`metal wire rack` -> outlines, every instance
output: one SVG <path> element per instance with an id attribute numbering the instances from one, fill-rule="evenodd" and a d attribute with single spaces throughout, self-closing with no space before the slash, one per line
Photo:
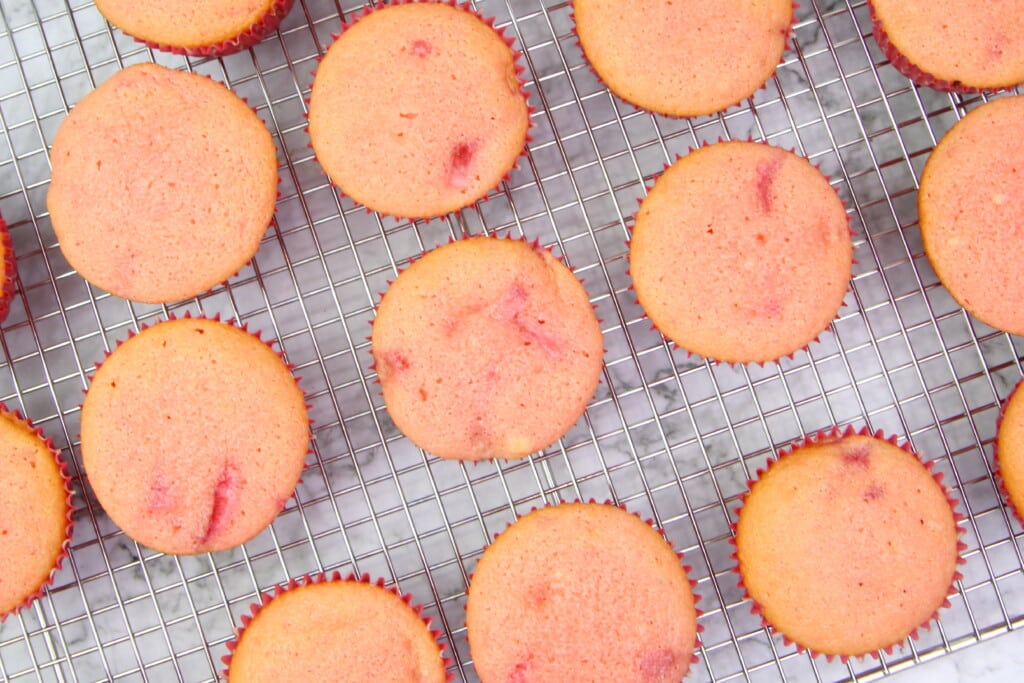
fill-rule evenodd
<path id="1" fill-rule="evenodd" d="M 531 506 L 578 498 L 611 498 L 655 520 L 693 566 L 706 629 L 693 681 L 868 680 L 1024 625 L 1022 530 L 1001 504 L 989 463 L 999 402 L 1021 376 L 1024 342 L 970 319 L 942 288 L 924 256 L 916 223 L 916 183 L 929 150 L 963 113 L 983 100 L 914 88 L 885 61 L 871 38 L 867 6 L 860 0 L 814 0 L 799 9 L 793 44 L 776 76 L 750 101 L 716 116 L 680 121 L 649 115 L 614 99 L 587 68 L 575 40 L 567 0 L 477 0 L 476 7 L 506 29 L 523 51 L 531 101 L 537 107 L 529 156 L 488 201 L 442 220 L 413 223 L 381 218 L 337 197 L 306 145 L 304 109 L 316 61 L 342 20 L 364 3 L 352 0 L 300 0 L 278 32 L 250 51 L 219 60 L 187 59 L 150 51 L 107 25 L 90 1 L 0 0 L 0 209 L 9 224 L 20 268 L 16 296 L 0 337 L 0 399 L 27 412 L 55 441 L 72 465 L 79 509 L 70 557 L 45 598 L 0 626 L 0 680 L 214 680 L 237 618 L 262 591 L 303 573 L 337 569 L 382 576 L 425 604 L 452 650 L 457 680 L 476 681 L 463 627 L 466 579 L 489 537 Z M 94 361 L 138 324 L 183 311 L 236 317 L 280 340 L 313 406 L 314 449 L 295 497 L 269 529 L 243 547 L 214 555 L 172 558 L 138 546 L 111 524 L 91 494 L 78 458 L 79 403 Z M 69 108 L 124 64 L 152 61 L 211 75 L 248 99 L 275 135 L 283 177 L 276 218 L 251 266 L 207 295 L 170 307 L 133 304 L 90 288 L 62 259 L 45 209 L 49 144 Z M 843 663 L 811 659 L 765 633 L 735 584 L 728 526 L 745 482 L 779 445 L 834 423 L 866 424 L 909 439 L 918 451 L 936 459 L 968 515 L 966 575 L 936 628 L 879 660 Z M 378 293 L 407 259 L 462 233 L 499 232 L 541 239 L 575 265 L 603 319 L 607 353 L 602 386 L 583 418 L 558 444 L 523 462 L 469 466 L 424 456 L 396 431 L 375 388 L 366 338 Z M 779 364 L 733 368 L 687 358 L 650 329 L 627 286 L 626 225 L 647 182 L 675 155 L 718 137 L 760 139 L 798 151 L 822 167 L 848 205 L 855 230 L 855 279 L 841 316 L 818 344 Z"/>

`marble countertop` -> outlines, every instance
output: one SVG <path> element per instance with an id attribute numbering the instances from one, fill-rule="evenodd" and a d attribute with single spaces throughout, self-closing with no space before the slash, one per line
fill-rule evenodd
<path id="1" fill-rule="evenodd" d="M 912 669 L 895 674 L 885 680 L 895 683 L 1016 683 L 1024 679 L 1024 633 L 1016 632 L 1002 635 L 970 647 L 918 665 Z"/>

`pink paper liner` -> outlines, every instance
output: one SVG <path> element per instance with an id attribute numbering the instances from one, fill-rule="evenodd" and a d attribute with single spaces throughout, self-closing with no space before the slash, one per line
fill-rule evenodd
<path id="1" fill-rule="evenodd" d="M 873 2 L 869 0 L 868 4 L 872 25 L 872 30 L 874 38 L 888 60 L 900 73 L 918 85 L 944 92 L 951 92 L 963 94 L 988 93 L 1012 90 L 1016 86 L 1012 85 L 996 88 L 979 88 L 966 85 L 959 81 L 951 81 L 940 79 L 922 69 L 911 62 L 891 41 L 876 13 Z"/>
<path id="2" fill-rule="evenodd" d="M 16 261 L 12 240 L 6 223 L 0 215 L 0 245 L 4 250 L 3 282 L 0 286 L 0 323 L 7 319 L 10 309 L 10 304 L 15 292 L 15 280 L 17 276 Z"/>
<path id="3" fill-rule="evenodd" d="M 449 237 L 447 242 L 432 249 L 422 251 L 418 256 L 410 258 L 403 267 L 397 269 L 395 279 L 387 279 L 388 286 L 392 285 L 397 277 L 414 264 L 432 251 L 460 240 L 481 238 L 500 240 L 516 240 L 529 244 L 533 250 L 538 252 L 542 251 L 546 252 L 575 274 L 575 267 L 566 264 L 564 255 L 556 255 L 552 248 L 542 245 L 539 238 L 530 240 L 524 236 L 514 237 L 510 233 L 502 237 L 495 235 L 471 235 L 464 232 L 459 238 Z M 445 458 L 431 455 L 443 460 L 456 460 L 470 464 L 474 466 L 484 462 L 496 463 L 500 460 L 512 462 L 526 459 L 520 458 L 512 461 L 502 458 L 490 458 L 474 460 L 468 460 Z M 374 307 L 374 318 L 369 321 L 371 329 L 375 322 L 377 314 L 387 292 L 378 292 L 379 301 Z M 377 369 L 375 358 L 367 368 L 376 374 Z M 575 278 L 582 286 L 586 280 L 581 278 Z M 374 377 L 373 383 L 380 385 L 379 377 Z M 372 334 L 365 339 L 372 343 Z M 599 327 L 604 321 L 597 317 Z M 597 305 L 592 303 L 592 308 L 596 311 Z M 377 394 L 383 396 L 382 390 Z M 607 349 L 603 349 L 603 353 L 607 353 Z M 371 345 L 371 359 L 373 357 Z"/>
<path id="4" fill-rule="evenodd" d="M 244 31 L 231 39 L 214 44 L 188 47 L 165 44 L 146 40 L 133 35 L 121 29 L 127 35 L 150 48 L 181 55 L 191 56 L 222 57 L 247 49 L 261 42 L 264 37 L 276 30 L 292 8 L 295 0 L 274 0 L 273 5 L 261 19 Z"/>
<path id="5" fill-rule="evenodd" d="M 658 533 L 672 552 L 678 557 L 681 563 L 684 559 L 683 553 L 675 550 L 668 538 L 664 529 L 656 525 L 653 519 L 643 518 L 640 514 L 631 511 L 623 504 L 616 503 L 608 498 L 601 502 L 594 498 L 590 498 L 586 500 L 576 499 L 563 501 L 554 505 L 538 507 L 533 505 L 528 512 L 523 514 L 516 514 L 515 519 L 506 525 L 505 530 L 493 534 L 493 542 L 484 548 L 485 550 L 518 521 L 529 514 L 545 507 L 556 507 L 560 505 L 584 504 L 603 505 L 618 508 L 639 519 Z M 704 631 L 704 627 L 698 620 L 705 614 L 698 606 L 703 597 L 694 590 L 699 583 L 690 577 L 694 567 L 682 564 L 682 568 L 689 583 L 695 612 L 696 625 L 693 649 L 686 676 L 691 673 L 700 660 L 697 652 L 704 646 L 699 635 Z M 473 574 L 469 574 L 469 583 L 465 592 L 468 599 Z M 467 630 L 467 642 L 471 645 L 470 635 Z"/>
<path id="6" fill-rule="evenodd" d="M 778 358 L 765 361 L 750 361 L 744 362 L 720 360 L 691 351 L 680 346 L 659 329 L 640 302 L 638 296 L 634 296 L 634 302 L 642 311 L 642 317 L 650 321 L 650 329 L 658 331 L 665 343 L 669 344 L 671 348 L 684 352 L 687 358 L 696 358 L 716 365 L 723 363 L 731 367 L 739 365 L 755 365 L 762 367 L 770 363 L 777 363 L 784 358 L 795 359 L 795 354 L 801 351 L 809 352 L 811 343 L 820 343 L 821 334 L 828 331 L 828 327 L 823 329 L 805 345 Z M 672 164 L 664 164 L 662 173 L 653 178 L 650 183 L 643 186 L 648 194 L 660 177 L 676 162 L 682 159 L 686 155 L 678 154 Z M 850 205 L 835 192 L 843 206 L 851 239 L 858 234 L 852 227 L 852 219 L 848 211 Z M 806 158 L 796 152 L 795 148 L 780 148 L 763 141 L 758 141 L 749 136 L 745 141 L 787 151 L 806 160 Z M 719 137 L 716 142 L 704 141 L 697 147 L 690 147 L 688 154 L 698 149 L 725 142 L 732 142 Z M 626 227 L 631 236 L 636 223 L 636 213 L 628 221 Z M 635 288 L 631 281 L 627 289 L 635 293 Z M 831 184 L 832 177 L 822 173 L 823 177 Z M 642 206 L 645 197 L 637 199 L 638 207 Z M 840 311 L 848 305 L 844 300 L 840 306 Z M 851 263 L 856 266 L 859 262 L 854 256 Z M 631 249 L 631 240 L 626 240 L 627 249 Z M 820 164 L 811 164 L 820 172 Z M 840 316 L 838 311 L 833 320 L 839 320 Z M 631 252 L 627 252 L 627 260 L 631 259 Z M 632 277 L 628 268 L 626 274 Z M 846 292 L 850 291 L 849 285 Z"/>
<path id="7" fill-rule="evenodd" d="M 683 116 L 661 112 L 646 108 L 626 98 L 617 92 L 605 81 L 594 67 L 582 45 L 576 26 L 574 4 L 576 0 L 569 0 L 569 4 L 572 9 L 570 13 L 573 33 L 575 37 L 575 44 L 583 56 L 589 70 L 598 80 L 601 84 L 620 100 L 640 111 L 644 111 L 671 119 L 684 119 L 715 115 L 726 111 L 730 108 L 748 100 L 752 100 L 756 93 L 766 89 L 768 82 L 774 77 L 775 71 L 767 77 L 762 85 L 749 95 L 741 97 L 734 102 L 720 109 L 702 114 Z M 797 23 L 796 11 L 802 5 L 794 1 L 792 5 L 793 9 L 793 17 L 785 38 L 785 44 L 782 57 L 779 62 L 780 66 L 785 63 L 785 52 L 792 50 L 794 46 L 792 40 L 795 27 Z"/>
<path id="8" fill-rule="evenodd" d="M 114 350 L 121 347 L 124 343 L 148 329 L 166 322 L 185 319 L 206 320 L 220 323 L 240 329 L 266 346 L 279 358 L 291 374 L 297 388 L 305 394 L 301 385 L 302 377 L 294 374 L 295 365 L 286 360 L 283 351 L 274 347 L 276 341 L 263 339 L 261 331 L 250 331 L 247 323 L 238 323 L 234 318 L 222 319 L 220 313 L 210 316 L 200 315 L 194 316 L 187 309 L 180 317 L 171 311 L 165 318 L 149 323 L 140 323 L 138 330 L 129 329 L 126 338 L 116 340 Z M 93 372 L 86 377 L 91 388 L 93 380 L 107 358 L 111 356 L 113 351 L 104 350 L 103 359 L 94 363 Z M 313 419 L 308 417 L 308 412 L 313 406 L 307 402 L 305 406 L 310 432 L 310 443 L 306 455 L 314 453 L 312 445 L 312 428 L 315 423 Z M 301 475 L 290 495 L 285 498 L 279 510 L 278 515 L 287 506 L 287 502 L 295 497 L 298 486 L 303 481 Z M 88 395 L 89 388 L 82 390 L 83 395 Z"/>
<path id="9" fill-rule="evenodd" d="M 513 49 L 514 38 L 507 36 L 504 28 L 495 27 L 496 18 L 482 15 L 466 1 L 454 0 L 393 0 L 386 4 L 381 0 L 372 0 L 369 4 L 342 23 L 338 33 L 331 33 L 332 43 L 327 46 L 325 54 L 317 57 L 315 62 L 320 63 L 333 43 L 339 39 L 342 34 L 366 16 L 377 10 L 400 5 L 421 3 L 430 4 L 443 4 L 468 12 L 490 27 L 504 41 L 511 51 L 520 86 L 520 92 L 527 106 L 527 118 L 528 124 L 523 148 L 512 166 L 493 188 L 454 211 L 448 213 L 456 213 L 480 201 L 490 201 L 492 192 L 511 180 L 512 172 L 518 170 L 520 162 L 528 155 L 527 145 L 533 140 L 530 132 L 533 127 L 532 115 L 536 112 L 536 108 L 529 104 L 529 94 L 526 89 L 525 67 L 522 63 L 523 51 Z M 331 180 L 332 185 L 341 197 L 347 197 L 357 204 L 363 207 L 367 214 L 376 213 L 381 216 L 404 220 L 423 220 L 428 222 L 435 219 L 440 219 L 449 214 L 418 216 L 404 216 L 372 209 L 358 202 Z M 304 99 L 307 109 L 305 116 L 308 122 L 308 106 L 315 86 L 316 69 L 310 73 L 315 78 L 310 87 L 310 97 Z M 315 150 L 311 142 L 306 145 L 313 153 L 313 159 L 320 163 Z M 305 130 L 308 137 L 309 131 L 307 123 Z M 324 175 L 329 178 L 321 166 Z"/>
<path id="10" fill-rule="evenodd" d="M 1024 378 L 1015 385 L 1015 386 L 1000 407 L 996 425 L 996 438 L 993 444 L 993 470 L 997 485 L 1003 498 L 1011 512 L 1018 522 L 1024 525 L 1024 517 L 1014 502 L 1006 485 L 1005 480 L 1002 476 L 999 455 L 999 437 L 1006 411 L 1011 401 L 1024 384 Z"/>
<path id="11" fill-rule="evenodd" d="M 75 523 L 73 518 L 74 508 L 74 495 L 66 462 L 61 458 L 60 451 L 55 448 L 51 438 L 45 436 L 41 430 L 33 424 L 31 420 L 16 410 L 10 410 L 4 403 L 0 403 L 0 414 L 6 415 L 23 424 L 42 441 L 53 457 L 57 465 L 59 474 L 62 480 L 65 493 L 66 517 L 65 538 L 55 559 L 54 565 L 46 579 L 32 592 L 27 596 L 22 603 L 7 613 L 0 613 L 0 625 L 4 622 L 8 616 L 16 615 L 35 600 L 43 596 L 46 590 L 53 582 L 56 574 L 61 568 L 68 553 Z"/>
<path id="12" fill-rule="evenodd" d="M 770 460 L 765 467 L 757 470 L 756 479 L 747 481 L 748 490 L 739 496 L 740 504 L 735 510 L 737 521 L 731 523 L 732 536 L 728 539 L 734 549 L 730 556 L 736 562 L 732 570 L 738 577 L 737 585 L 743 592 L 743 596 L 751 602 L 751 614 L 759 616 L 763 627 L 780 636 L 786 646 L 794 645 L 798 652 L 806 652 L 813 658 L 824 657 L 829 663 L 837 659 L 845 664 L 851 659 L 862 660 L 866 657 L 880 660 L 880 651 L 891 654 L 893 649 L 910 639 L 917 641 L 922 629 L 930 630 L 932 623 L 938 620 L 940 609 L 951 607 L 948 597 L 957 594 L 956 582 L 964 577 L 959 571 L 954 571 L 947 597 L 931 616 L 902 639 L 877 651 L 854 655 L 840 655 L 818 652 L 791 639 L 772 625 L 765 617 L 763 607 L 751 596 L 743 579 L 736 540 L 739 518 L 754 484 L 784 458 L 803 447 L 835 442 L 850 436 L 866 436 L 881 440 L 899 448 L 912 455 L 926 468 L 943 491 L 952 512 L 958 538 L 957 545 L 957 566 L 967 563 L 963 555 L 968 546 L 959 538 L 965 531 L 959 524 L 966 518 L 956 510 L 957 502 L 943 483 L 943 474 L 934 471 L 934 461 L 923 461 L 908 443 L 899 444 L 896 436 L 886 436 L 880 429 L 873 432 L 866 426 L 858 430 L 851 426 L 835 426 L 808 435 L 779 450 L 777 458 Z"/>
<path id="13" fill-rule="evenodd" d="M 298 579 L 291 578 L 287 583 L 275 586 L 272 590 L 260 594 L 259 601 L 250 605 L 249 613 L 240 616 L 240 625 L 235 630 L 235 636 L 225 644 L 230 653 L 220 658 L 225 667 L 222 671 L 222 678 L 228 679 L 233 655 L 247 627 L 272 600 L 290 591 L 315 584 L 339 582 L 356 582 L 375 586 L 398 597 L 415 612 L 422 621 L 437 644 L 443 669 L 446 671 L 446 680 L 453 681 L 456 675 L 448 671 L 453 662 L 445 653 L 448 644 L 439 641 L 442 634 L 439 629 L 430 629 L 432 618 L 423 616 L 423 605 L 413 603 L 411 594 L 403 594 L 395 586 L 386 586 L 383 578 L 371 579 L 370 575 L 365 573 L 359 576 L 351 572 L 344 579 L 339 571 L 334 571 L 329 574 L 324 572 L 313 574 L 307 574 Z"/>

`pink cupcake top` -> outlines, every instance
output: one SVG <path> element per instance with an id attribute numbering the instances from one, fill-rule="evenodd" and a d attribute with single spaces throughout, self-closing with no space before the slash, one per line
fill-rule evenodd
<path id="1" fill-rule="evenodd" d="M 469 205 L 494 188 L 511 169 L 523 151 L 529 125 L 529 111 L 512 49 L 502 36 L 469 9 L 440 2 L 383 5 L 346 26 L 317 69 L 310 102 L 309 129 L 312 145 L 322 166 L 343 192 L 374 211 L 397 216 L 419 218 L 442 215 Z"/>
<path id="2" fill-rule="evenodd" d="M 959 304 L 988 325 L 1013 334 L 1024 334 L 1024 260 L 1021 249 L 1024 232 L 1020 209 L 1024 204 L 1024 95 L 997 99 L 974 109 L 946 134 L 932 153 L 923 171 L 918 199 L 922 239 L 925 251 L 939 278 Z"/>
<path id="3" fill-rule="evenodd" d="M 683 349 L 709 358 L 732 362 L 765 362 L 791 354 L 815 339 L 835 318 L 850 284 L 852 265 L 852 242 L 844 206 L 826 178 L 805 159 L 787 151 L 754 142 L 726 142 L 703 147 L 676 161 L 655 183 L 637 213 L 630 249 L 630 270 L 639 302 L 658 329 Z"/>
<path id="4" fill-rule="evenodd" d="M 547 250 L 518 240 L 475 237 L 459 240 L 431 251 L 402 272 L 384 295 L 373 326 L 372 352 L 389 414 L 399 429 L 420 447 L 437 456 L 470 460 L 523 457 L 557 441 L 579 419 L 599 382 L 603 353 L 601 330 L 585 289 L 568 268 Z"/>

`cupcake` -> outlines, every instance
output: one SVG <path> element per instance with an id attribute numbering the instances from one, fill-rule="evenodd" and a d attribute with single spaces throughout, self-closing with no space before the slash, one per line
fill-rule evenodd
<path id="1" fill-rule="evenodd" d="M 244 615 L 236 640 L 227 645 L 233 654 L 224 657 L 228 682 L 309 683 L 315 681 L 402 683 L 444 683 L 448 678 L 441 647 L 419 607 L 412 607 L 410 597 L 384 587 L 383 579 L 371 584 L 368 578 L 342 580 L 335 571 L 331 578 L 321 575 L 277 587 L 272 595 L 263 594 L 260 604 L 252 606 L 251 615 Z"/>
<path id="2" fill-rule="evenodd" d="M 997 329 L 1019 335 L 1024 334 L 1024 263 L 1021 259 L 1021 229 L 1020 208 L 1024 203 L 1024 97 L 1006 97 L 984 104 L 969 113 L 944 136 L 927 161 L 922 175 L 918 200 L 921 232 L 924 249 L 937 275 L 956 301 L 979 320 Z"/>
<path id="3" fill-rule="evenodd" d="M 958 519 L 952 500 L 936 475 L 905 447 L 863 431 L 833 429 L 808 438 L 782 454 L 753 482 L 740 510 L 735 539 L 739 571 L 743 585 L 764 620 L 787 640 L 816 654 L 846 658 L 874 654 L 897 645 L 932 620 L 954 590 L 960 549 Z"/>
<path id="4" fill-rule="evenodd" d="M 17 276 L 16 261 L 11 238 L 7 225 L 2 216 L 0 216 L 0 262 L 4 263 L 0 273 L 0 314 L 0 324 L 6 319 L 10 309 L 10 303 L 15 291 L 15 281 Z"/>
<path id="5" fill-rule="evenodd" d="M 248 105 L 223 85 L 203 76 L 176 71 L 153 64 L 142 64 L 123 69 L 82 100 L 60 126 L 51 151 L 52 177 L 46 202 L 60 247 L 68 262 L 91 284 L 124 298 L 147 303 L 168 303 L 201 294 L 235 274 L 255 254 L 274 213 L 278 182 L 275 146 L 265 125 Z"/>
<path id="6" fill-rule="evenodd" d="M 249 540 L 270 524 L 292 494 L 302 470 L 309 443 L 309 422 L 303 396 L 288 366 L 271 346 L 246 330 L 217 320 L 188 317 L 161 322 L 130 337 L 107 357 L 92 378 L 81 412 L 81 448 L 84 466 L 96 497 L 112 520 L 129 536 L 145 546 L 170 554 L 194 554 L 229 549 Z"/>
<path id="7" fill-rule="evenodd" d="M 292 7 L 295 0 L 207 0 L 199 4 L 193 0 L 96 0 L 96 6 L 106 19 L 125 33 L 153 48 L 180 54 L 199 56 L 224 56 L 253 46 L 276 29 Z"/>
<path id="8" fill-rule="evenodd" d="M 51 442 L 25 418 L 0 403 L 0 485 L 4 492 L 0 497 L 0 580 L 0 622 L 41 595 L 65 557 L 72 531 L 72 494 L 65 466 Z"/>
<path id="9" fill-rule="evenodd" d="M 1021 383 L 1019 383 L 1004 404 L 1000 415 L 995 452 L 995 463 L 1003 491 L 1017 517 L 1021 520 L 1021 512 L 1024 508 L 1024 391 L 1021 391 Z"/>
<path id="10" fill-rule="evenodd" d="M 733 363 L 766 362 L 794 353 L 816 339 L 836 316 L 849 286 L 852 268 L 852 240 L 844 205 L 825 177 L 803 157 L 765 144 L 749 142 L 723 142 L 698 149 L 679 159 L 658 178 L 637 213 L 630 246 L 630 271 L 639 302 L 655 326 L 678 346 L 705 357 Z"/>
<path id="11" fill-rule="evenodd" d="M 519 519 L 486 548 L 470 581 L 466 611 L 467 636 L 475 669 L 482 683 L 562 683 L 568 680 L 595 683 L 680 682 L 696 658 L 698 614 L 686 569 L 660 533 L 636 516 L 612 504 L 570 503 L 535 510 Z"/>
<path id="12" fill-rule="evenodd" d="M 774 73 L 783 56 L 793 20 L 793 0 L 692 0 L 674 3 L 661 0 L 635 0 L 626 6 L 614 0 L 573 0 L 575 25 L 580 45 L 593 69 L 615 94 L 638 107 L 669 116 L 697 116 L 719 112 L 753 95 Z"/>
<path id="13" fill-rule="evenodd" d="M 372 354 L 388 412 L 398 428 L 419 447 L 439 457 L 468 460 L 521 458 L 559 440 L 582 415 L 598 384 L 602 367 L 603 344 L 600 327 L 584 288 L 566 267 L 546 249 L 519 240 L 473 237 L 452 242 L 426 254 L 398 276 L 383 296 L 373 325 Z"/>
<path id="14" fill-rule="evenodd" d="M 309 108 L 309 133 L 316 156 L 335 184 L 352 199 L 377 212 L 407 218 L 430 218 L 461 209 L 483 197 L 508 174 L 524 150 L 529 124 L 529 109 L 510 41 L 492 27 L 493 20 L 483 20 L 466 6 L 437 2 L 403 2 L 371 9 L 345 26 L 317 68 Z"/>
<path id="15" fill-rule="evenodd" d="M 886 57 L 902 73 L 917 84 L 943 91 L 970 92 L 1005 89 L 1024 82 L 1024 2 L 1020 0 L 1006 0 L 1002 2 L 966 2 L 962 0 L 869 0 L 874 36 Z"/>

